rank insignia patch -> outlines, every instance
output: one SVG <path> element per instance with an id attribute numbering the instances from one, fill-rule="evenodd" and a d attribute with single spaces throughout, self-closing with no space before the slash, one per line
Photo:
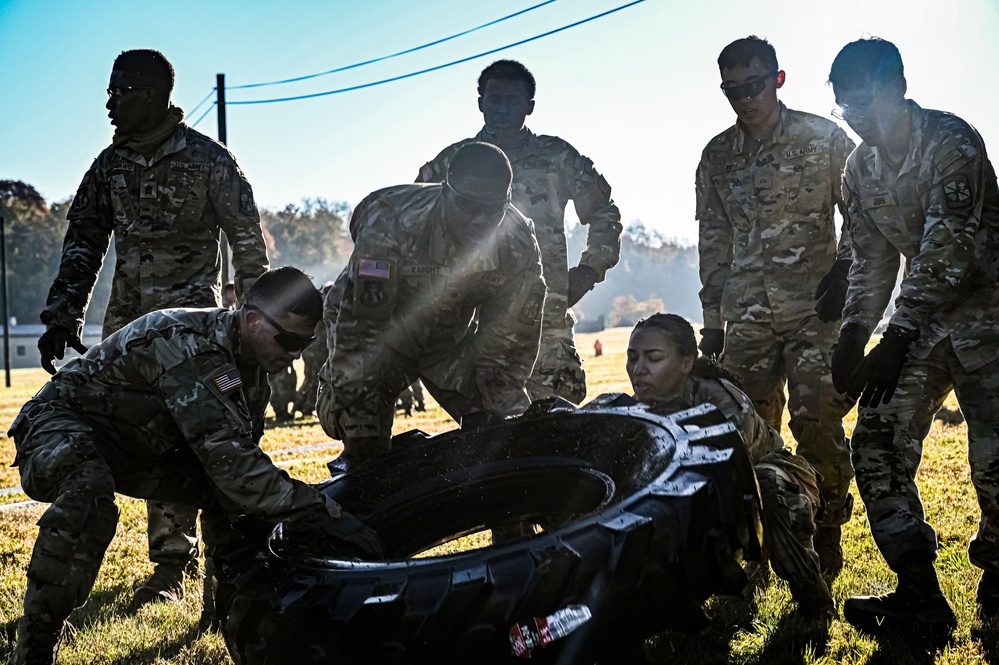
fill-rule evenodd
<path id="1" fill-rule="evenodd" d="M 969 182 L 966 175 L 960 174 L 948 178 L 943 181 L 943 191 L 946 202 L 948 208 L 955 209 L 963 208 L 971 205 L 972 201 L 972 194 Z"/>
<path id="2" fill-rule="evenodd" d="M 240 375 L 237 369 L 235 368 L 215 378 L 214 382 L 221 392 L 226 393 L 230 391 L 241 387 L 242 383 Z"/>

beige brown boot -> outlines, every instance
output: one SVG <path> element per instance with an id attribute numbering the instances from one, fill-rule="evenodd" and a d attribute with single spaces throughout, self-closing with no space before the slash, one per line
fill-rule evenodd
<path id="1" fill-rule="evenodd" d="M 150 577 L 135 588 L 131 607 L 135 609 L 152 602 L 178 602 L 184 598 L 184 565 L 159 563 Z"/>

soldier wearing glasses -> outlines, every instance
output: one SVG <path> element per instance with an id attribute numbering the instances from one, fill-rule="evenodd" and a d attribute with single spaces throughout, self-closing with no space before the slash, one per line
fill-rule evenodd
<path id="1" fill-rule="evenodd" d="M 521 414 L 530 403 L 525 386 L 537 356 L 546 289 L 533 224 L 510 204 L 511 166 L 502 151 L 490 144 L 475 142 L 461 147 L 451 160 L 444 183 L 394 186 L 372 193 L 357 206 L 349 224 L 355 246 L 348 265 L 326 297 L 324 318 L 329 330 L 329 360 L 321 371 L 317 414 L 327 434 L 344 442 L 346 461 L 358 464 L 389 451 L 396 397 L 418 377 L 441 406 L 455 419 L 477 413 L 476 418 Z"/>
<path id="2" fill-rule="evenodd" d="M 232 249 L 236 294 L 244 294 L 269 264 L 250 185 L 226 148 L 183 123 L 184 112 L 169 101 L 174 81 L 174 68 L 159 51 L 135 50 L 121 53 L 113 64 L 108 90 L 107 113 L 115 129 L 112 145 L 102 151 L 84 176 L 71 207 L 60 266 L 40 319 L 48 326 L 38 343 L 44 368 L 54 373 L 53 359 L 62 359 L 67 345 L 81 351 L 80 335 L 88 302 L 113 236 L 116 260 L 111 292 L 102 331 L 105 337 L 141 315 L 170 307 L 212 307 L 220 305 L 220 232 L 224 232 Z M 134 605 L 161 599 L 174 601 L 183 595 L 184 570 L 197 571 L 196 512 L 186 507 L 148 503 L 150 557 L 157 567 L 152 576 L 135 590 Z"/>
<path id="3" fill-rule="evenodd" d="M 932 418 L 953 388 L 966 419 L 970 473 L 981 510 L 977 532 L 967 549 L 970 562 L 984 571 L 976 593 L 982 621 L 999 616 L 999 350 L 999 187 L 982 138 L 970 124 L 950 113 L 922 108 L 905 97 L 907 88 L 900 51 L 891 42 L 874 38 L 847 43 L 835 58 L 829 75 L 840 113 L 863 140 L 846 165 L 844 188 L 854 257 L 839 343 L 833 359 L 833 376 L 838 388 L 860 398 L 852 446 L 859 493 L 865 504 L 874 541 L 898 578 L 896 590 L 885 595 L 853 597 L 844 604 L 844 617 L 871 634 L 900 629 L 943 638 L 956 626 L 955 616 L 941 590 L 934 566 L 938 548 L 937 534 L 926 518 L 915 479 Z M 907 269 L 887 328 L 877 346 L 865 355 L 865 346 L 884 313 L 903 257 Z"/>
<path id="4" fill-rule="evenodd" d="M 322 299 L 308 277 L 292 267 L 264 273 L 250 290 L 242 309 L 169 309 L 141 316 L 62 368 L 21 410 L 11 427 L 22 486 L 32 499 L 51 503 L 39 521 L 39 531 L 27 572 L 28 581 L 13 659 L 15 665 L 50 663 L 66 617 L 87 600 L 117 526 L 116 492 L 138 498 L 176 502 L 203 508 L 202 525 L 209 571 L 213 548 L 234 535 L 228 520 L 244 513 L 271 522 L 285 522 L 286 529 L 316 533 L 347 545 L 356 554 L 381 556 L 380 540 L 373 532 L 320 493 L 277 468 L 259 447 L 268 395 L 266 376 L 292 363 L 314 339 L 313 330 L 322 313 Z M 205 621 L 215 619 L 206 606 Z"/>
<path id="5" fill-rule="evenodd" d="M 815 545 L 824 570 L 837 571 L 842 567 L 841 526 L 851 517 L 852 499 L 848 489 L 853 474 L 841 420 L 852 404 L 835 390 L 830 373 L 830 361 L 844 299 L 851 256 L 847 237 L 836 240 L 834 209 L 842 211 L 841 182 L 845 160 L 855 146 L 842 129 L 830 120 L 788 109 L 778 100 L 777 91 L 786 81 L 771 44 L 753 35 L 727 45 L 718 59 L 724 93 L 737 117 L 737 123 L 707 143 L 696 173 L 696 209 L 699 222 L 699 264 L 704 327 L 699 347 L 705 356 L 721 358 L 724 365 L 739 374 L 759 414 L 779 432 L 785 405 L 784 384 L 788 386 L 791 431 L 797 442 L 797 450 L 821 475 L 825 507 L 819 517 Z"/>

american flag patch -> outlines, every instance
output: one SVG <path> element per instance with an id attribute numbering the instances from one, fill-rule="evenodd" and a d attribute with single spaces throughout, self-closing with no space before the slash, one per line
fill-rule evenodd
<path id="1" fill-rule="evenodd" d="M 238 370 L 234 368 L 222 375 L 216 377 L 215 382 L 216 386 L 224 393 L 231 391 L 242 386 L 241 378 Z"/>
<path id="2" fill-rule="evenodd" d="M 359 261 L 358 276 L 380 279 L 389 279 L 390 275 L 390 262 L 370 259 L 362 259 Z"/>

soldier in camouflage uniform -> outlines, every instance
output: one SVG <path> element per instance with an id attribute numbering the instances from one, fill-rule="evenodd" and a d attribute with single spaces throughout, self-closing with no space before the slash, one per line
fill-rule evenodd
<path id="1" fill-rule="evenodd" d="M 850 519 L 853 502 L 848 487 L 853 474 L 842 419 L 853 403 L 833 388 L 829 364 L 840 318 L 851 254 L 845 234 L 837 246 L 834 210 L 842 207 L 841 176 L 846 158 L 855 146 L 834 122 L 786 108 L 776 96 L 785 79 L 771 44 L 754 36 L 728 44 L 718 59 L 724 90 L 739 121 L 707 144 L 696 173 L 699 266 L 704 327 L 700 349 L 708 357 L 721 357 L 723 365 L 742 377 L 744 389 L 769 425 L 780 432 L 787 382 L 791 429 L 798 451 L 819 472 L 826 504 L 815 541 L 824 570 L 837 571 L 842 567 L 841 525 Z"/>
<path id="2" fill-rule="evenodd" d="M 294 409 L 302 413 L 303 417 L 310 417 L 315 411 L 319 380 L 319 373 L 328 356 L 327 339 L 327 328 L 321 319 L 317 324 L 314 333 L 317 339 L 316 343 L 307 348 L 303 353 L 303 380 L 295 401 Z M 334 284 L 329 282 L 320 290 L 324 299 Z"/>
<path id="3" fill-rule="evenodd" d="M 828 587 L 820 574 L 818 553 L 814 549 L 813 540 L 816 530 L 815 517 L 823 504 L 815 471 L 805 459 L 786 450 L 779 434 L 758 415 L 749 397 L 732 381 L 737 378 L 712 361 L 698 357 L 694 331 L 686 320 L 674 314 L 657 314 L 639 321 L 632 333 L 627 352 L 627 370 L 637 401 L 654 404 L 678 398 L 686 405 L 713 404 L 735 425 L 747 447 L 757 475 L 761 491 L 764 545 L 775 572 L 789 583 L 791 593 L 805 615 L 825 619 L 835 618 L 835 606 Z"/>
<path id="4" fill-rule="evenodd" d="M 348 265 L 327 296 L 324 315 L 329 331 L 330 356 L 321 373 L 317 412 L 325 432 L 344 442 L 346 458 L 358 463 L 389 451 L 394 410 L 398 393 L 419 378 L 441 406 L 455 419 L 475 413 L 475 418 L 521 414 L 530 403 L 525 386 L 537 355 L 545 293 L 540 254 L 531 223 L 509 203 L 511 172 L 508 160 L 496 146 L 478 142 L 465 145 L 452 158 L 444 183 L 389 187 L 370 194 L 355 210 L 349 223 L 355 246 Z"/>
<path id="5" fill-rule="evenodd" d="M 85 602 L 96 579 L 105 551 L 114 536 L 118 517 L 115 492 L 149 500 L 178 501 L 204 509 L 202 521 L 207 555 L 230 535 L 228 518 L 247 513 L 271 522 L 286 521 L 288 529 L 320 533 L 379 557 L 381 545 L 373 532 L 314 489 L 280 471 L 258 447 L 268 395 L 265 373 L 277 371 L 299 357 L 322 313 L 322 300 L 306 275 L 291 267 L 261 275 L 240 309 L 172 309 L 145 314 L 65 366 L 21 410 L 7 434 L 13 438 L 22 486 L 31 499 L 52 503 L 38 522 L 39 531 L 27 572 L 28 582 L 13 660 L 14 665 L 53 663 L 53 649 L 68 615 Z"/>
<path id="6" fill-rule="evenodd" d="M 578 404 L 586 397 L 585 376 L 573 335 L 574 316 L 570 309 L 619 261 L 622 228 L 619 210 L 610 198 L 610 185 L 593 167 L 592 162 L 559 137 L 533 134 L 523 123 L 534 107 L 535 81 L 533 76 L 520 62 L 503 60 L 492 64 L 481 73 L 478 83 L 478 104 L 486 125 L 475 137 L 453 144 L 420 169 L 417 182 L 439 182 L 443 180 L 447 165 L 459 147 L 470 141 L 484 141 L 500 147 L 510 160 L 513 171 L 513 202 L 518 210 L 533 221 L 541 253 L 548 292 L 544 313 L 540 353 L 527 388 L 532 400 L 558 395 Z M 587 247 L 575 267 L 568 268 L 564 214 L 568 199 L 572 200 L 581 224 L 588 226 Z"/>
<path id="7" fill-rule="evenodd" d="M 85 310 L 113 235 L 116 255 L 114 278 L 102 329 L 105 337 L 141 315 L 161 308 L 218 306 L 220 295 L 220 232 L 224 232 L 231 246 L 237 291 L 244 294 L 268 264 L 252 189 L 226 148 L 182 123 L 183 112 L 170 103 L 174 69 L 161 53 L 146 50 L 123 52 L 115 61 L 109 83 L 107 107 L 115 132 L 112 144 L 99 155 L 85 175 L 70 209 L 61 263 L 40 320 L 48 326 L 38 344 L 44 366 L 53 373 L 52 358 L 62 358 L 67 343 L 79 349 Z M 187 565 L 197 569 L 196 515 L 187 507 L 148 504 L 150 559 L 158 565 L 152 578 L 136 590 L 136 605 L 160 598 L 173 599 L 183 595 L 183 572 Z"/>
<path id="8" fill-rule="evenodd" d="M 852 445 L 859 492 L 866 505 L 873 536 L 888 564 L 898 575 L 897 590 L 885 596 L 852 598 L 843 606 L 848 621 L 872 633 L 901 626 L 924 633 L 940 627 L 947 634 L 955 625 L 954 615 L 940 590 L 933 564 L 937 551 L 936 531 L 927 523 L 914 478 L 932 418 L 953 388 L 967 422 L 971 478 L 981 506 L 980 526 L 969 547 L 969 561 L 984 570 L 977 597 L 983 616 L 999 616 L 999 433 L 995 426 L 999 400 L 999 188 L 981 136 L 969 124 L 952 114 L 925 109 L 905 98 L 906 86 L 901 58 L 895 45 L 878 38 L 848 43 L 837 56 L 829 74 L 840 112 L 863 141 L 847 163 L 844 188 L 854 255 L 841 335 L 832 364 L 837 387 L 861 398 Z M 888 305 L 902 256 L 907 268 L 889 325 L 878 345 L 865 357 L 865 346 Z"/>

